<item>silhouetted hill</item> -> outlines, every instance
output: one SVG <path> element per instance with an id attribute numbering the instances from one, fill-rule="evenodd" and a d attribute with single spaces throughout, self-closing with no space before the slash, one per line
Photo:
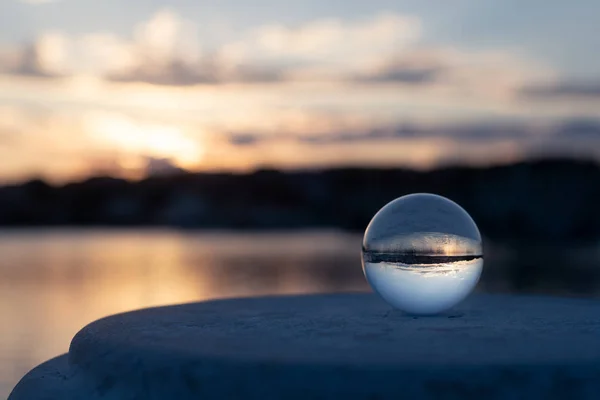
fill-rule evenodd
<path id="1" fill-rule="evenodd" d="M 249 174 L 181 174 L 169 177 L 156 177 L 134 182 L 111 178 L 96 178 L 55 188 L 42 181 L 34 181 L 19 185 L 0 188 L 0 226 L 167 226 L 191 228 L 227 228 L 238 229 L 332 227 L 362 231 L 378 209 L 396 197 L 413 192 L 430 192 L 447 196 L 462 205 L 474 217 L 484 235 L 497 239 L 547 241 L 600 239 L 600 167 L 597 163 L 571 160 L 546 160 L 525 162 L 513 165 L 482 168 L 454 167 L 425 172 L 402 169 L 380 169 L 346 168 L 317 171 L 282 172 L 273 170 L 264 170 Z"/>

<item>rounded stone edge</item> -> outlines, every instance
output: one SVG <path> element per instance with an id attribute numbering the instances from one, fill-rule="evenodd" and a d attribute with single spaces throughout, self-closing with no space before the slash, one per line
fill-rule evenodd
<path id="1" fill-rule="evenodd" d="M 314 396 L 325 399 L 344 397 L 349 399 L 378 398 L 397 398 L 399 393 L 408 394 L 406 398 L 509 398 L 513 396 L 524 396 L 532 398 L 554 398 L 595 399 L 600 390 L 600 364 L 595 362 L 579 365 L 496 365 L 481 366 L 475 365 L 466 365 L 459 368 L 438 367 L 385 369 L 373 368 L 348 368 L 338 365 L 282 365 L 265 363 L 258 365 L 228 360 L 204 359 L 187 365 L 186 371 L 163 369 L 153 374 L 141 373 L 138 379 L 120 381 L 104 376 L 99 379 L 92 379 L 76 364 L 69 362 L 69 355 L 63 355 L 38 366 L 22 378 L 11 394 L 8 400 L 59 400 L 140 398 L 155 399 L 171 398 L 192 399 L 201 395 L 205 398 L 222 398 L 224 393 L 234 397 L 243 396 L 248 399 L 285 397 L 292 399 Z M 237 384 L 231 384 L 231 375 L 239 378 Z M 93 328 L 94 322 L 81 330 Z M 264 385 L 256 385 L 256 381 L 262 381 Z M 157 387 L 148 383 L 161 383 Z"/>
<path id="2" fill-rule="evenodd" d="M 132 387 L 131 382 L 120 382 L 107 390 L 102 390 L 89 382 L 86 386 L 76 372 L 70 369 L 66 355 L 64 355 L 44 363 L 27 374 L 15 388 L 8 400 L 44 400 L 151 399 L 155 400 L 173 398 L 184 400 L 233 398 L 258 399 L 270 399 L 283 398 L 297 400 L 308 398 L 333 399 L 382 399 L 411 398 L 434 399 L 495 399 L 516 398 L 547 399 L 551 398 L 596 399 L 600 389 L 600 369 L 596 366 L 589 368 L 578 366 L 547 366 L 543 368 L 536 366 L 523 365 L 508 367 L 487 367 L 469 366 L 458 368 L 422 368 L 414 370 L 391 370 L 331 368 L 321 366 L 299 365 L 281 370 L 274 365 L 221 365 L 216 369 L 214 364 L 207 369 L 199 365 L 176 377 L 165 371 L 159 375 L 144 378 L 162 383 L 151 388 L 142 386 Z M 181 379 L 185 381 L 183 386 L 171 385 Z M 230 376 L 237 376 L 236 383 L 231 383 Z"/>
<path id="3" fill-rule="evenodd" d="M 74 374 L 69 366 L 67 353 L 43 363 L 33 369 L 24 376 L 13 389 L 7 400 L 73 400 L 77 399 L 74 384 L 76 381 Z"/>

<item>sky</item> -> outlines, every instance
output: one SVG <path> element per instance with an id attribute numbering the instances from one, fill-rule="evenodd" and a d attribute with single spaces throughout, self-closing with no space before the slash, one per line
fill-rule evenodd
<path id="1" fill-rule="evenodd" d="M 0 181 L 15 181 L 37 177 L 60 182 L 106 173 L 136 179 L 152 171 L 177 167 L 197 171 L 314 168 L 348 165 L 373 166 L 398 166 L 426 169 L 442 165 L 504 163 L 539 156 L 568 156 L 600 160 L 600 37 L 597 32 L 600 3 L 594 0 L 580 0 L 576 4 L 554 0 L 464 0 L 428 2 L 408 0 L 309 0 L 293 3 L 270 0 L 201 2 L 191 0 L 122 2 L 115 0 L 4 0 L 0 4 Z"/>

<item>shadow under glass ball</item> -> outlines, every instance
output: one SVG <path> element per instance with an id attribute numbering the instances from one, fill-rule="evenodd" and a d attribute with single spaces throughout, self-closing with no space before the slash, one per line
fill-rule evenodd
<path id="1" fill-rule="evenodd" d="M 423 193 L 403 196 L 387 204 L 372 219 L 365 232 L 362 249 L 363 271 L 371 287 L 386 301 L 394 307 L 409 313 L 418 315 L 437 314 L 452 307 L 464 299 L 475 287 L 480 277 L 483 265 L 482 244 L 480 233 L 475 223 L 468 213 L 457 204 L 441 196 Z"/>

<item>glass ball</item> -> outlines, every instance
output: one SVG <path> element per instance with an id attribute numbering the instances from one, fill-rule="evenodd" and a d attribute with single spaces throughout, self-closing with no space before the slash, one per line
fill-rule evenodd
<path id="1" fill-rule="evenodd" d="M 411 314 L 423 315 L 440 313 L 452 307 L 464 299 L 475 287 L 480 277 L 483 265 L 482 240 L 476 224 L 466 211 L 453 201 L 438 195 L 421 193 L 401 197 L 387 204 L 373 217 L 365 232 L 362 248 L 363 272 L 371 287 L 387 302 L 394 307 Z"/>

